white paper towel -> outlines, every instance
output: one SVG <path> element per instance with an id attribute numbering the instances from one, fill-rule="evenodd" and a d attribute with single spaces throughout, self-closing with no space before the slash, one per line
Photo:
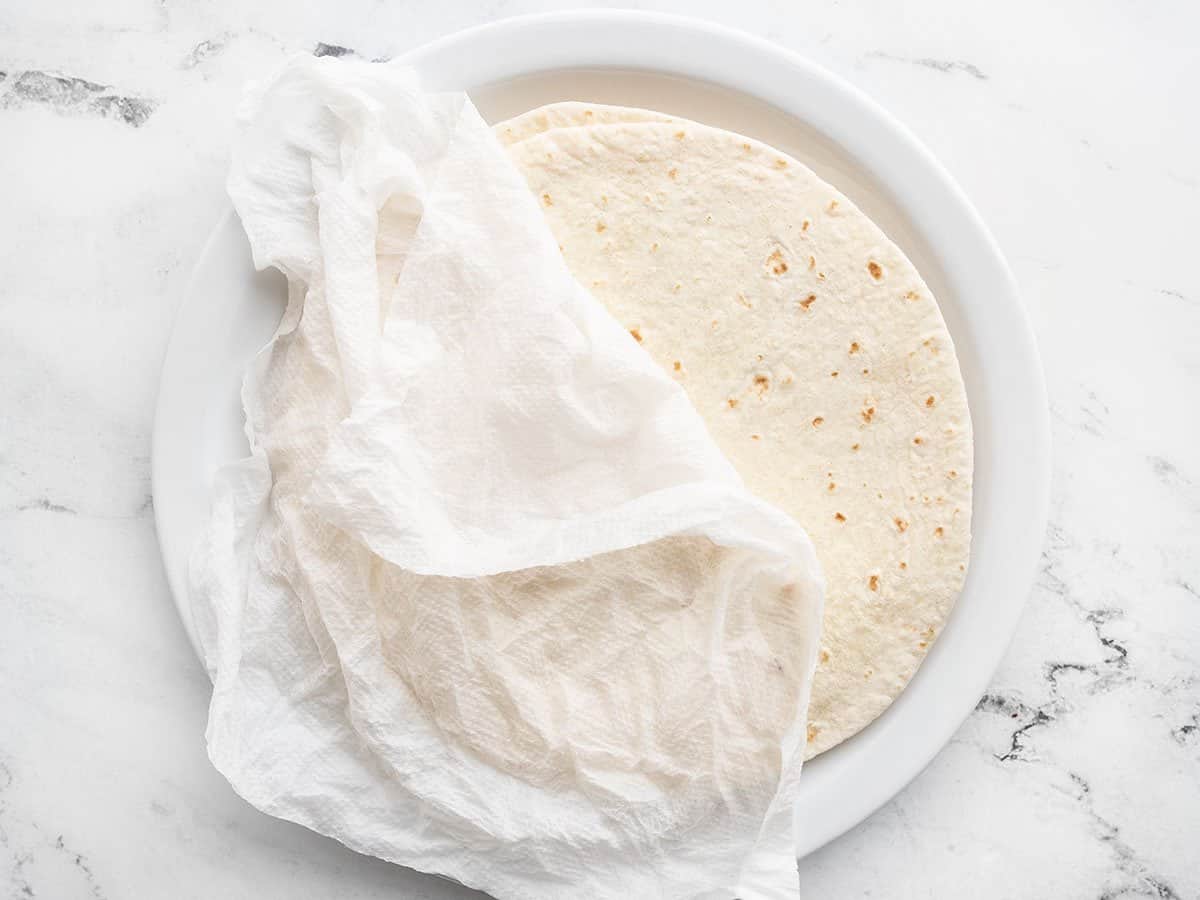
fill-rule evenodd
<path id="1" fill-rule="evenodd" d="M 299 57 L 246 93 L 228 186 L 260 267 L 276 266 L 288 276 L 291 299 L 278 331 L 247 371 L 243 392 L 252 455 L 218 473 L 210 525 L 192 560 L 192 602 L 214 688 L 208 732 L 209 756 L 240 794 L 256 806 L 382 858 L 452 877 L 502 898 L 787 897 L 798 894 L 790 828 L 821 615 L 822 582 L 811 546 L 795 522 L 748 494 L 679 388 L 571 277 L 528 189 L 464 94 L 423 93 L 413 72 L 398 66 Z"/>

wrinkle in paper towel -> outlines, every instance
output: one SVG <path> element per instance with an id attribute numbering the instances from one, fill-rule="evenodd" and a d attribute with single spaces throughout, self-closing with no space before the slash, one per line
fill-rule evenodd
<path id="1" fill-rule="evenodd" d="M 290 302 L 278 332 L 247 371 L 243 392 L 252 455 L 218 474 L 209 528 L 194 555 L 192 601 L 214 687 L 207 740 L 213 763 L 251 803 L 366 852 L 508 897 L 795 897 L 791 822 L 821 610 L 821 582 L 812 547 L 796 523 L 747 493 L 679 388 L 571 277 L 524 183 L 464 94 L 428 94 L 403 66 L 301 58 L 246 93 L 229 185 L 259 267 L 276 266 L 288 275 Z"/>

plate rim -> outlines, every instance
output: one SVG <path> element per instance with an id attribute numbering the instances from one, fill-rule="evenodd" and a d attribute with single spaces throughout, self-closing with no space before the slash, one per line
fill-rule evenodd
<path id="1" fill-rule="evenodd" d="M 1005 575 L 1007 592 L 1018 594 L 994 616 L 999 629 L 981 654 L 980 662 L 946 700 L 948 708 L 918 741 L 901 740 L 897 756 L 888 759 L 872 737 L 896 731 L 901 698 L 910 693 L 929 661 L 928 657 L 890 708 L 856 735 L 806 764 L 807 776 L 801 779 L 801 804 L 817 771 L 826 772 L 834 758 L 855 758 L 843 768 L 876 766 L 869 790 L 845 773 L 833 780 L 851 789 L 849 796 L 827 789 L 821 821 L 797 825 L 796 854 L 800 859 L 857 825 L 895 796 L 929 765 L 975 708 L 1011 642 L 1034 579 L 1048 519 L 1051 471 L 1050 420 L 1045 380 L 1033 329 L 1015 280 L 992 234 L 953 177 L 908 128 L 850 82 L 794 51 L 730 27 L 690 17 L 651 12 L 593 9 L 518 16 L 478 25 L 434 39 L 399 56 L 398 60 L 422 69 L 459 67 L 492 75 L 474 82 L 475 86 L 557 69 L 606 68 L 651 71 L 704 81 L 750 95 L 819 130 L 846 150 L 885 187 L 894 189 L 896 172 L 907 167 L 943 206 L 963 219 L 968 231 L 958 243 L 974 241 L 976 255 L 990 266 L 1011 321 L 1007 341 L 1026 405 L 1023 469 L 1028 476 L 1023 504 L 1027 533 L 1011 538 L 1013 564 Z M 182 310 L 194 301 L 198 282 L 224 231 L 237 223 L 228 209 L 207 239 L 178 308 L 164 355 L 151 442 L 151 487 L 155 497 L 170 474 L 163 452 L 174 390 L 169 375 Z M 193 648 L 198 648 L 182 575 L 168 560 L 166 511 L 156 502 L 154 509 L 156 532 L 169 587 Z M 815 87 L 829 98 L 826 115 L 801 117 L 776 78 L 781 72 L 790 86 Z M 879 157 L 883 148 L 898 152 L 899 164 Z M 898 194 L 894 201 L 909 215 L 914 211 Z M 731 72 L 737 59 L 758 64 Z"/>

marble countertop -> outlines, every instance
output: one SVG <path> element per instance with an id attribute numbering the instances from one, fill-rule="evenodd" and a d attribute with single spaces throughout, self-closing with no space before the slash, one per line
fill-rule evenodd
<path id="1" fill-rule="evenodd" d="M 952 172 L 983 214 L 1014 267 L 1039 336 L 1053 408 L 1055 463 L 1051 522 L 1039 576 L 1010 652 L 974 713 L 923 775 L 866 822 L 799 864 L 807 897 L 1200 898 L 1200 455 L 1200 274 L 1194 242 L 1200 234 L 1200 5 L 1023 1 L 987 5 L 928 0 L 906 4 L 700 0 L 639 5 L 723 21 L 795 49 L 856 83 L 910 125 Z M 0 644 L 0 896 L 19 898 L 275 897 L 442 898 L 480 895 L 368 858 L 257 812 L 239 799 L 206 760 L 203 738 L 209 688 L 171 604 L 155 541 L 149 478 L 150 434 L 159 367 L 175 308 L 208 232 L 227 203 L 223 192 L 231 114 L 241 83 L 292 51 L 348 46 L 372 57 L 391 56 L 436 36 L 497 17 L 572 5 L 544 0 L 322 3 L 149 0 L 0 2 Z"/>

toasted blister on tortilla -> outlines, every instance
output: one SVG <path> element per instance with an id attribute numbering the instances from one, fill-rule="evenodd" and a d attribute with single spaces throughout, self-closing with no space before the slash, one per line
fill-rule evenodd
<path id="1" fill-rule="evenodd" d="M 809 711 L 808 757 L 825 751 L 861 730 L 887 708 L 915 673 L 945 622 L 965 579 L 970 544 L 972 456 L 971 420 L 954 346 L 932 293 L 905 254 L 853 203 L 794 158 L 750 138 L 661 113 L 583 103 L 559 103 L 537 109 L 494 127 L 537 198 L 572 273 L 685 388 L 723 453 L 733 462 L 750 490 L 792 515 L 812 537 L 828 582 L 823 637 Z"/>

